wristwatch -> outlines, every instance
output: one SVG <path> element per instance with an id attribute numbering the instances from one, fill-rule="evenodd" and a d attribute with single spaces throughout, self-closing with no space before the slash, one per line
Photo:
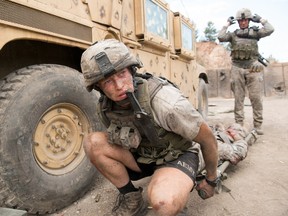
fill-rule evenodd
<path id="1" fill-rule="evenodd" d="M 206 175 L 205 178 L 205 179 L 208 184 L 213 187 L 217 187 L 218 183 L 220 182 L 220 178 L 218 176 L 213 180 L 212 181 L 207 179 Z"/>

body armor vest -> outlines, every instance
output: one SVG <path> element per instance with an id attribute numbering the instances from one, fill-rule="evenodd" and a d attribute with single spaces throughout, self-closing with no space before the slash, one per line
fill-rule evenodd
<path id="1" fill-rule="evenodd" d="M 258 29 L 256 29 L 252 27 L 253 28 L 239 29 L 235 30 L 235 37 L 231 44 L 231 48 L 232 50 L 231 52 L 232 60 L 253 60 L 258 59 L 258 44 L 257 44 L 259 39 L 257 33 Z"/>
<path id="2" fill-rule="evenodd" d="M 139 125 L 139 124 L 132 108 L 126 109 L 122 109 L 114 102 L 109 99 L 104 95 L 102 95 L 97 108 L 97 111 L 102 121 L 107 128 L 108 136 L 108 142 L 112 144 L 117 144 L 129 149 L 131 152 L 139 154 L 141 156 L 136 160 L 141 163 L 147 163 L 156 162 L 156 164 L 161 164 L 167 161 L 171 161 L 179 157 L 182 153 L 184 151 L 191 147 L 192 142 L 187 140 L 176 134 L 170 131 L 167 131 L 156 124 L 154 120 L 151 108 L 151 102 L 157 92 L 161 89 L 163 85 L 168 85 L 168 81 L 150 75 L 147 80 L 139 77 L 134 78 L 136 85 L 136 97 L 142 109 L 147 113 L 151 120 L 149 125 Z M 143 130 L 149 130 L 151 127 L 157 134 L 158 139 L 154 139 L 145 135 L 150 133 Z"/>

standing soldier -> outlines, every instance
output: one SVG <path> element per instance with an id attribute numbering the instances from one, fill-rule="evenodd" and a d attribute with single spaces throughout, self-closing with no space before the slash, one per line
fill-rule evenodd
<path id="1" fill-rule="evenodd" d="M 238 22 L 240 29 L 236 29 L 234 32 L 226 32 L 229 26 L 235 23 L 234 17 L 229 17 L 225 26 L 220 31 L 218 37 L 220 42 L 231 42 L 232 71 L 231 72 L 232 81 L 231 86 L 235 98 L 234 111 L 235 119 L 236 123 L 243 125 L 244 116 L 245 85 L 247 87 L 253 111 L 253 121 L 254 127 L 259 135 L 263 135 L 262 125 L 263 121 L 263 107 L 262 102 L 263 74 L 262 74 L 264 67 L 258 60 L 259 56 L 258 47 L 258 41 L 262 38 L 268 36 L 273 33 L 274 29 L 270 23 L 256 14 L 253 17 L 250 10 L 246 8 L 242 8 L 236 14 L 236 19 Z M 251 21 L 256 23 L 260 23 L 264 26 L 260 28 L 256 26 L 249 27 L 249 22 Z"/>

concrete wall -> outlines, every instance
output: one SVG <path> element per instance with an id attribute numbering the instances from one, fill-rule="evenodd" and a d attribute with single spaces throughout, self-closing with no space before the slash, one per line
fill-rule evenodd
<path id="1" fill-rule="evenodd" d="M 288 95 L 288 62 L 284 63 L 277 63 L 269 64 L 269 66 L 265 68 L 263 75 L 264 80 L 263 84 L 263 88 L 264 92 L 263 93 L 266 97 L 278 95 Z M 208 69 L 207 72 L 209 79 L 208 92 L 209 90 L 209 97 L 217 97 L 230 98 L 234 96 L 231 90 L 230 82 L 231 74 L 230 69 L 224 68 L 226 69 Z"/>
<path id="2" fill-rule="evenodd" d="M 265 96 L 282 95 L 287 95 L 288 93 L 288 62 L 284 63 L 270 64 L 267 68 L 264 73 L 264 92 Z"/>
<path id="3" fill-rule="evenodd" d="M 209 69 L 211 70 L 207 70 L 208 78 L 209 79 L 208 92 L 209 97 L 220 97 L 229 98 L 233 97 L 233 96 L 230 85 L 230 69 L 214 69 L 216 70 Z"/>

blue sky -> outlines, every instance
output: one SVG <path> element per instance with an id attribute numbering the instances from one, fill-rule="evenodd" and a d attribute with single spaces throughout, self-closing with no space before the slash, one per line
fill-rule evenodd
<path id="1" fill-rule="evenodd" d="M 267 58 L 271 55 L 280 62 L 288 62 L 288 0 L 273 0 L 268 1 L 258 0 L 217 0 L 219 1 L 211 0 L 164 0 L 170 5 L 170 9 L 175 12 L 179 12 L 196 24 L 196 29 L 198 29 L 198 37 L 203 37 L 204 30 L 207 26 L 208 21 L 212 21 L 216 29 L 220 30 L 227 20 L 228 16 L 235 16 L 237 11 L 242 8 L 249 8 L 253 14 L 256 13 L 269 21 L 275 29 L 274 33 L 267 37 L 261 39 L 258 44 L 260 53 L 266 58 Z M 237 23 L 227 29 L 232 32 L 238 25 Z"/>

